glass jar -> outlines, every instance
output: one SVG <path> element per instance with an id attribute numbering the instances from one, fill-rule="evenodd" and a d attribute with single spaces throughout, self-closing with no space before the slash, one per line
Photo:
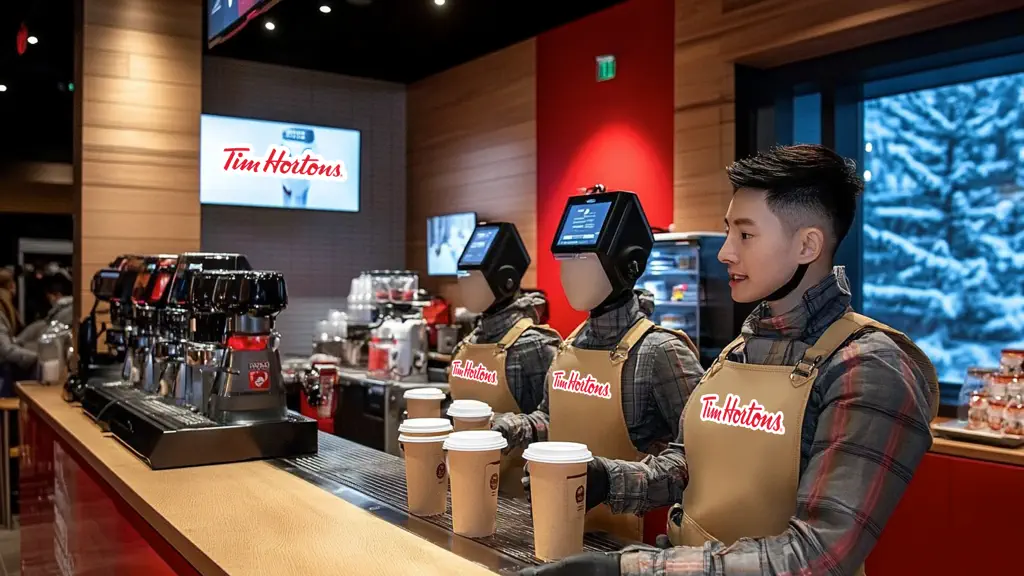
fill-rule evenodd
<path id="1" fill-rule="evenodd" d="M 960 392 L 958 406 L 958 419 L 967 423 L 967 429 L 978 429 L 987 427 L 987 413 L 988 383 L 991 375 L 998 372 L 998 369 L 990 368 L 972 367 L 967 370 L 967 375 Z"/>
<path id="2" fill-rule="evenodd" d="M 989 393 L 987 411 L 989 428 L 994 431 L 998 432 L 1002 431 L 1004 422 L 1003 419 L 1008 400 L 1008 393 L 1007 386 L 1015 380 L 1012 376 L 1001 374 L 993 374 L 990 378 Z"/>
<path id="3" fill-rule="evenodd" d="M 1024 383 L 1014 379 L 1008 386 L 1008 398 L 1006 407 L 1003 416 L 1003 434 L 1024 435 L 1024 395 L 1022 395 L 1022 387 L 1024 387 Z"/>
<path id="4" fill-rule="evenodd" d="M 1018 376 L 1024 376 L 1024 349 L 1002 349 L 1000 363 L 1002 373 Z"/>

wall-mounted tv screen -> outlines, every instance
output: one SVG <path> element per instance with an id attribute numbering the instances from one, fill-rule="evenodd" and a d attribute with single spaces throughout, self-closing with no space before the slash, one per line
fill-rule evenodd
<path id="1" fill-rule="evenodd" d="M 202 204 L 212 204 L 354 212 L 359 212 L 360 170 L 360 131 L 354 130 L 210 115 L 201 116 L 200 199 Z"/>
<path id="2" fill-rule="evenodd" d="M 434 276 L 457 275 L 457 264 L 462 253 L 469 241 L 476 226 L 477 217 L 475 212 L 443 215 L 428 218 L 427 225 L 427 255 L 428 275 Z"/>
<path id="3" fill-rule="evenodd" d="M 242 26 L 249 19 L 268 9 L 281 0 L 207 0 L 207 31 L 208 45 L 212 47 L 220 42 L 225 40 L 232 35 L 234 30 Z"/>

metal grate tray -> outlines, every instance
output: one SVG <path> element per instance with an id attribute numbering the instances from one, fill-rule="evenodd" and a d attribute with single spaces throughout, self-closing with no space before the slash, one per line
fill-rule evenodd
<path id="1" fill-rule="evenodd" d="M 314 456 L 275 460 L 274 464 L 296 475 L 327 488 L 332 483 L 347 487 L 402 513 L 395 523 L 406 524 L 405 520 L 412 518 L 432 524 L 451 535 L 452 527 L 450 496 L 448 510 L 444 515 L 432 517 L 413 517 L 407 513 L 404 463 L 401 458 L 322 432 L 319 437 L 319 453 Z M 530 509 L 526 502 L 499 495 L 496 533 L 489 537 L 470 540 L 510 558 L 518 566 L 535 565 L 542 562 L 533 555 L 533 530 Z M 622 544 L 611 538 L 598 534 L 586 534 L 583 549 L 593 551 L 614 551 L 622 548 Z M 460 553 L 458 540 L 469 540 L 452 534 L 449 546 L 455 553 Z"/>

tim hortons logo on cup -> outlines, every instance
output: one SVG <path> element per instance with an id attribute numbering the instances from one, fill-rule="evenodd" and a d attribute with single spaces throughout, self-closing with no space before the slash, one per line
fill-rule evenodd
<path id="1" fill-rule="evenodd" d="M 576 490 L 575 495 L 575 500 L 577 504 L 583 503 L 585 496 L 585 490 L 583 486 L 579 486 Z"/>
<path id="2" fill-rule="evenodd" d="M 269 147 L 265 156 L 257 159 L 250 158 L 245 155 L 253 150 L 247 143 L 223 148 L 226 159 L 222 169 L 226 172 L 238 172 L 258 176 L 278 177 L 285 176 L 297 179 L 347 181 L 348 173 L 343 161 L 327 161 L 322 156 L 307 150 L 299 157 L 292 157 L 287 146 L 273 145 Z"/>
<path id="3" fill-rule="evenodd" d="M 572 370 L 567 378 L 564 370 L 559 370 L 552 373 L 552 388 L 556 390 L 563 390 L 569 392 L 608 399 L 612 397 L 610 383 L 601 383 L 589 374 L 583 379 L 577 370 Z"/>
<path id="4" fill-rule="evenodd" d="M 716 394 L 705 394 L 700 397 L 701 407 L 700 420 L 779 435 L 785 435 L 784 415 L 781 411 L 777 412 L 769 412 L 753 398 L 747 405 L 740 406 L 740 397 L 731 393 L 727 395 L 723 406 L 716 405 L 720 397 Z"/>
<path id="5" fill-rule="evenodd" d="M 497 370 L 490 370 L 485 366 L 469 360 L 464 361 L 460 360 L 454 360 L 451 364 L 451 376 L 496 386 L 498 382 Z"/>
<path id="6" fill-rule="evenodd" d="M 497 473 L 493 473 L 490 479 L 490 486 L 491 490 L 496 490 L 498 487 L 499 480 L 498 479 L 499 477 Z"/>
<path id="7" fill-rule="evenodd" d="M 438 479 L 443 479 L 445 475 L 446 471 L 446 467 L 444 463 L 443 462 L 438 465 L 438 466 L 436 470 L 436 475 Z"/>

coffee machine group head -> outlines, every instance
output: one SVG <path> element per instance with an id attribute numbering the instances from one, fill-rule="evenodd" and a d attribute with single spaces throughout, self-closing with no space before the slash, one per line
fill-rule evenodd
<path id="1" fill-rule="evenodd" d="M 286 397 L 278 348 L 280 336 L 275 329 L 276 316 L 287 306 L 287 290 L 283 275 L 278 272 L 256 271 L 205 271 L 194 275 L 189 291 L 190 329 L 186 347 L 187 363 L 202 373 L 201 402 L 200 410 L 211 419 L 224 424 L 236 424 L 284 420 L 287 414 Z M 194 384 L 187 387 L 194 395 L 201 391 Z"/>

